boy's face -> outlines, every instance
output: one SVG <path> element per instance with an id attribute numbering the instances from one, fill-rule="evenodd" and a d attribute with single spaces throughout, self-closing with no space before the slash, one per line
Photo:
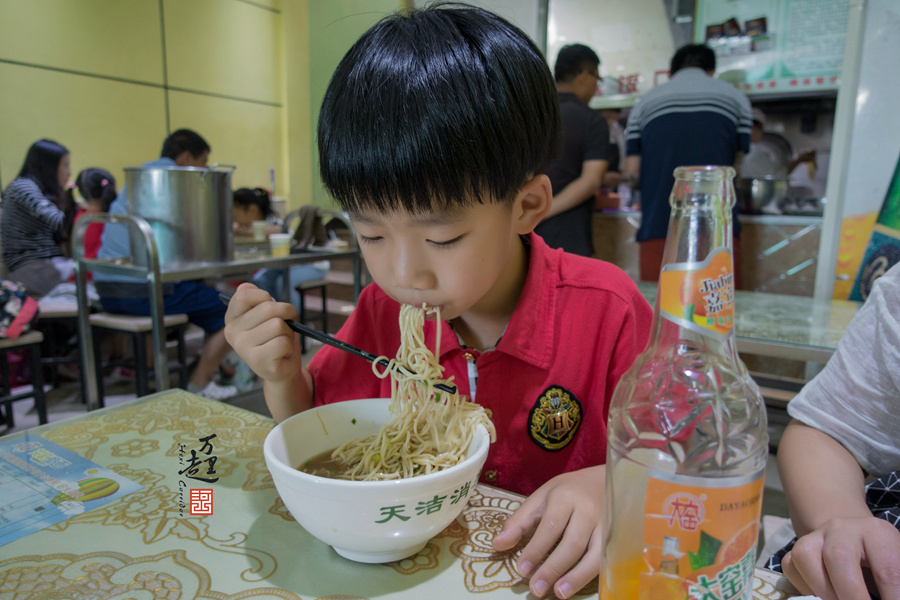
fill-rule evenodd
<path id="1" fill-rule="evenodd" d="M 451 213 L 428 213 L 424 215 L 413 215 L 403 210 L 385 214 L 373 211 L 351 213 L 366 264 L 375 282 L 391 297 L 399 302 L 419 306 L 440 307 L 442 319 L 451 320 L 473 309 L 480 311 L 496 310 L 510 299 L 511 289 L 524 268 L 523 261 L 510 261 L 517 249 L 519 228 L 513 206 L 499 204 L 478 204 Z"/>

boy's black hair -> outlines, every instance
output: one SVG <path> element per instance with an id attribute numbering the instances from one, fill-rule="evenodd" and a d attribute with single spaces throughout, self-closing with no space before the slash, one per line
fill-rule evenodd
<path id="1" fill-rule="evenodd" d="M 17 177 L 31 179 L 46 197 L 59 205 L 63 199 L 64 192 L 58 182 L 58 171 L 60 162 L 69 152 L 67 148 L 56 142 L 48 139 L 40 139 L 32 144 L 27 153 L 22 167 Z"/>
<path id="2" fill-rule="evenodd" d="M 373 209 L 384 213 L 402 208 L 414 214 L 488 202 L 510 202 L 527 179 L 544 171 L 557 152 L 561 128 L 557 93 L 544 57 L 526 34 L 497 15 L 468 5 L 444 3 L 389 16 L 375 25 L 358 40 L 340 62 L 326 91 L 318 124 L 320 171 L 326 188 L 345 210 Z"/>
<path id="3" fill-rule="evenodd" d="M 259 208 L 262 219 L 267 219 L 274 212 L 271 205 L 271 199 L 267 191 L 262 188 L 241 188 L 233 191 L 233 203 L 246 209 L 251 206 L 255 205 Z"/>
<path id="4" fill-rule="evenodd" d="M 169 135 L 164 141 L 160 156 L 166 158 L 175 159 L 185 151 L 188 151 L 195 159 L 205 152 L 210 152 L 211 148 L 201 135 L 191 130 L 187 129 L 179 129 Z"/>
<path id="5" fill-rule="evenodd" d="M 76 184 L 82 196 L 85 200 L 95 199 L 100 200 L 100 208 L 102 212 L 108 212 L 111 204 L 117 198 L 116 183 L 115 178 L 106 170 L 99 168 L 88 168 L 81 171 L 76 179 Z"/>
<path id="6" fill-rule="evenodd" d="M 596 53 L 588 46 L 581 44 L 569 44 L 561 48 L 558 53 L 554 68 L 554 75 L 556 82 L 570 82 L 583 71 L 599 68 L 600 60 Z"/>
<path id="7" fill-rule="evenodd" d="M 704 44 L 690 44 L 680 47 L 673 56 L 670 63 L 670 76 L 674 74 L 681 69 L 689 67 L 698 67 L 707 72 L 714 72 L 716 68 L 716 59 L 715 52 L 708 46 Z"/>

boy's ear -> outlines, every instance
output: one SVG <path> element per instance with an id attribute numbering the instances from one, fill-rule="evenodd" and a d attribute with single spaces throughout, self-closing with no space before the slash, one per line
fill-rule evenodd
<path id="1" fill-rule="evenodd" d="M 540 173 L 527 181 L 519 191 L 514 203 L 514 215 L 517 234 L 522 235 L 530 233 L 543 219 L 550 209 L 552 201 L 552 187 L 548 176 Z"/>

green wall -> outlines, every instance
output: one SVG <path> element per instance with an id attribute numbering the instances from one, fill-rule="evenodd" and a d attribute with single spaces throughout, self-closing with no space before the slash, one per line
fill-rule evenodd
<path id="1" fill-rule="evenodd" d="M 396 0 L 310 0 L 309 5 L 310 41 L 309 45 L 311 49 L 310 80 L 311 114 L 310 129 L 313 139 L 312 167 L 313 171 L 312 199 L 315 204 L 322 206 L 332 206 L 333 202 L 323 188 L 318 173 L 318 155 L 315 145 L 316 126 L 322 99 L 333 72 L 343 56 L 360 36 L 370 27 L 384 16 L 397 10 L 402 4 Z"/>

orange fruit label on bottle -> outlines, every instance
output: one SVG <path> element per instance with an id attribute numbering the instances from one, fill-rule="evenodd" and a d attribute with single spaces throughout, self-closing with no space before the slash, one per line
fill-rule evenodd
<path id="1" fill-rule="evenodd" d="M 639 576 L 640 597 L 656 600 L 671 598 L 698 600 L 730 600 L 751 598 L 764 479 L 762 471 L 752 476 L 715 479 L 674 475 L 651 470 L 645 500 L 643 570 Z"/>
<path id="2" fill-rule="evenodd" d="M 726 248 L 721 248 L 711 253 L 705 261 L 693 263 L 674 263 L 665 265 L 660 273 L 659 290 L 659 304 L 660 314 L 665 318 L 694 332 L 723 339 L 731 332 L 734 324 L 734 279 L 731 252 Z"/>

